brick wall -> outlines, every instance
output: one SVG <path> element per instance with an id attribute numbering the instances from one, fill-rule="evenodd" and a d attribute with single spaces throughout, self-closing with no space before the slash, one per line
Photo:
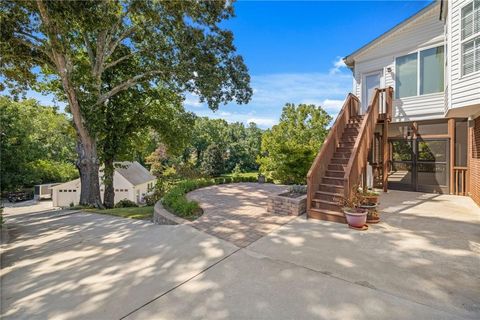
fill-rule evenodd
<path id="1" fill-rule="evenodd" d="M 297 216 L 305 213 L 306 209 L 306 200 L 307 196 L 305 195 L 295 198 L 291 198 L 279 195 L 270 195 L 267 201 L 267 212 L 276 215 L 292 215 Z"/>
<path id="2" fill-rule="evenodd" d="M 470 137 L 468 155 L 469 155 L 468 164 L 469 166 L 470 194 L 476 203 L 480 205 L 480 117 L 477 117 L 474 121 L 474 125 L 469 127 L 469 135 Z"/>

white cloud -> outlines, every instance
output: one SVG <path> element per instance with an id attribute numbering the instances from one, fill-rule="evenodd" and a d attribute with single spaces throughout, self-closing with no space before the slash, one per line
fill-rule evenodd
<path id="1" fill-rule="evenodd" d="M 197 108 L 202 107 L 204 104 L 199 101 L 199 96 L 191 93 L 187 93 L 185 96 L 184 105 L 188 107 L 192 107 Z"/>
<path id="2" fill-rule="evenodd" d="M 278 122 L 283 108 L 286 103 L 293 103 L 297 104 L 304 103 L 319 105 L 335 118 L 343 104 L 346 94 L 351 91 L 352 81 L 352 75 L 345 67 L 342 60 L 338 58 L 333 64 L 332 68 L 327 72 L 293 73 L 284 73 L 257 75 L 252 75 L 251 84 L 253 91 L 252 101 L 245 105 L 238 105 L 234 103 L 230 103 L 224 106 L 220 106 L 219 111 L 213 112 L 204 104 L 198 103 L 198 97 L 190 95 L 186 99 L 186 107 L 199 115 L 224 119 L 229 122 L 242 122 L 246 124 L 250 121 L 255 121 L 259 126 L 269 127 Z"/>
<path id="3" fill-rule="evenodd" d="M 337 57 L 337 60 L 334 61 L 334 66 L 330 69 L 329 74 L 333 75 L 337 74 L 341 72 L 343 68 L 346 68 L 346 64 L 344 62 L 342 57 Z"/>
<path id="4" fill-rule="evenodd" d="M 328 112 L 336 112 L 338 113 L 341 109 L 344 103 L 344 100 L 326 99 L 321 104 L 321 106 Z"/>
<path id="5" fill-rule="evenodd" d="M 247 120 L 247 123 L 253 122 L 257 124 L 258 126 L 263 127 L 270 127 L 277 123 L 277 121 L 273 119 L 269 118 L 251 118 Z"/>

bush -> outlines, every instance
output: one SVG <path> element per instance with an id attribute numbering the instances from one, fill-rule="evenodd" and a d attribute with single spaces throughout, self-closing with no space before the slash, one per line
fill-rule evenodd
<path id="1" fill-rule="evenodd" d="M 307 186 L 305 185 L 291 185 L 293 186 L 289 186 L 288 190 L 292 193 L 302 194 L 306 194 L 307 192 Z"/>
<path id="2" fill-rule="evenodd" d="M 124 199 L 120 201 L 115 205 L 115 208 L 123 208 L 134 207 L 138 207 L 138 205 L 134 202 L 130 200 L 126 199 Z"/>

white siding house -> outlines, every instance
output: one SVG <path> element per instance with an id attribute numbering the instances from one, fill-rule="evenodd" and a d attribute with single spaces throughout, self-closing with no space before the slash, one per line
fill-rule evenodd
<path id="1" fill-rule="evenodd" d="M 345 62 L 352 70 L 354 74 L 354 82 L 353 91 L 362 102 L 365 109 L 371 96 L 366 92 L 376 87 L 386 87 L 391 86 L 395 88 L 397 71 L 396 64 L 397 58 L 408 56 L 416 56 L 417 62 L 421 59 L 420 52 L 430 49 L 444 46 L 444 24 L 439 18 L 440 6 L 438 2 L 429 6 L 411 18 L 403 22 L 385 34 L 345 58 Z M 423 94 L 420 87 L 420 70 L 416 71 L 416 93 L 402 97 L 395 96 L 393 112 L 393 122 L 397 122 L 443 118 L 445 110 L 444 105 L 444 93 L 443 89 L 439 92 Z M 416 63 L 415 68 L 420 69 L 420 64 Z M 373 83 L 367 83 L 370 79 Z"/>
<path id="2" fill-rule="evenodd" d="M 390 156 L 388 163 L 372 158 L 372 166 L 388 168 L 388 187 L 418 191 L 445 192 L 456 194 L 470 194 L 480 203 L 480 171 L 480 0 L 452 0 L 448 1 L 435 1 L 414 15 L 346 57 L 343 61 L 353 72 L 353 92 L 360 100 L 364 111 L 369 105 L 375 88 L 392 87 L 394 92 L 392 118 L 388 126 L 387 145 Z M 377 130 L 378 138 L 382 135 L 381 130 Z"/>
<path id="3" fill-rule="evenodd" d="M 155 186 L 156 178 L 145 168 L 137 162 L 120 162 L 115 163 L 116 167 L 113 180 L 115 195 L 114 202 L 117 203 L 121 200 L 127 199 L 139 204 L 144 202 L 143 197 Z M 78 205 L 80 200 L 80 194 L 81 186 L 80 179 L 77 179 L 52 187 L 52 194 L 53 206 L 58 207 L 67 207 L 71 205 Z M 104 186 L 101 182 L 100 187 L 102 202 L 103 200 Z M 100 182 L 102 177 L 102 172 L 100 172 Z"/>
<path id="4" fill-rule="evenodd" d="M 480 111 L 480 1 L 455 0 L 447 2 L 446 11 L 446 35 L 448 46 L 450 49 L 447 56 L 448 74 L 448 81 L 449 85 L 447 93 L 448 97 L 446 116 L 453 117 L 465 117 L 472 116 L 473 119 Z"/>

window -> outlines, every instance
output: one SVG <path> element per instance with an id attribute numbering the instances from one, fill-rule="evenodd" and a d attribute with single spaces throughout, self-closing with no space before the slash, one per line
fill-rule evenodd
<path id="1" fill-rule="evenodd" d="M 396 58 L 396 70 L 395 75 L 396 91 L 396 99 L 401 98 L 439 92 L 444 91 L 444 46 L 437 47 L 424 50 Z"/>
<path id="2" fill-rule="evenodd" d="M 466 75 L 480 70 L 480 0 L 474 0 L 462 8 L 461 13 L 461 28 L 462 50 L 462 75 Z"/>
<path id="3" fill-rule="evenodd" d="M 396 59 L 396 97 L 399 98 L 417 95 L 417 53 L 413 53 Z"/>
<path id="4" fill-rule="evenodd" d="M 444 76 L 443 72 L 444 60 L 444 47 L 438 47 L 429 49 L 420 52 L 420 94 L 426 94 L 438 92 L 442 92 L 444 87 Z"/>

